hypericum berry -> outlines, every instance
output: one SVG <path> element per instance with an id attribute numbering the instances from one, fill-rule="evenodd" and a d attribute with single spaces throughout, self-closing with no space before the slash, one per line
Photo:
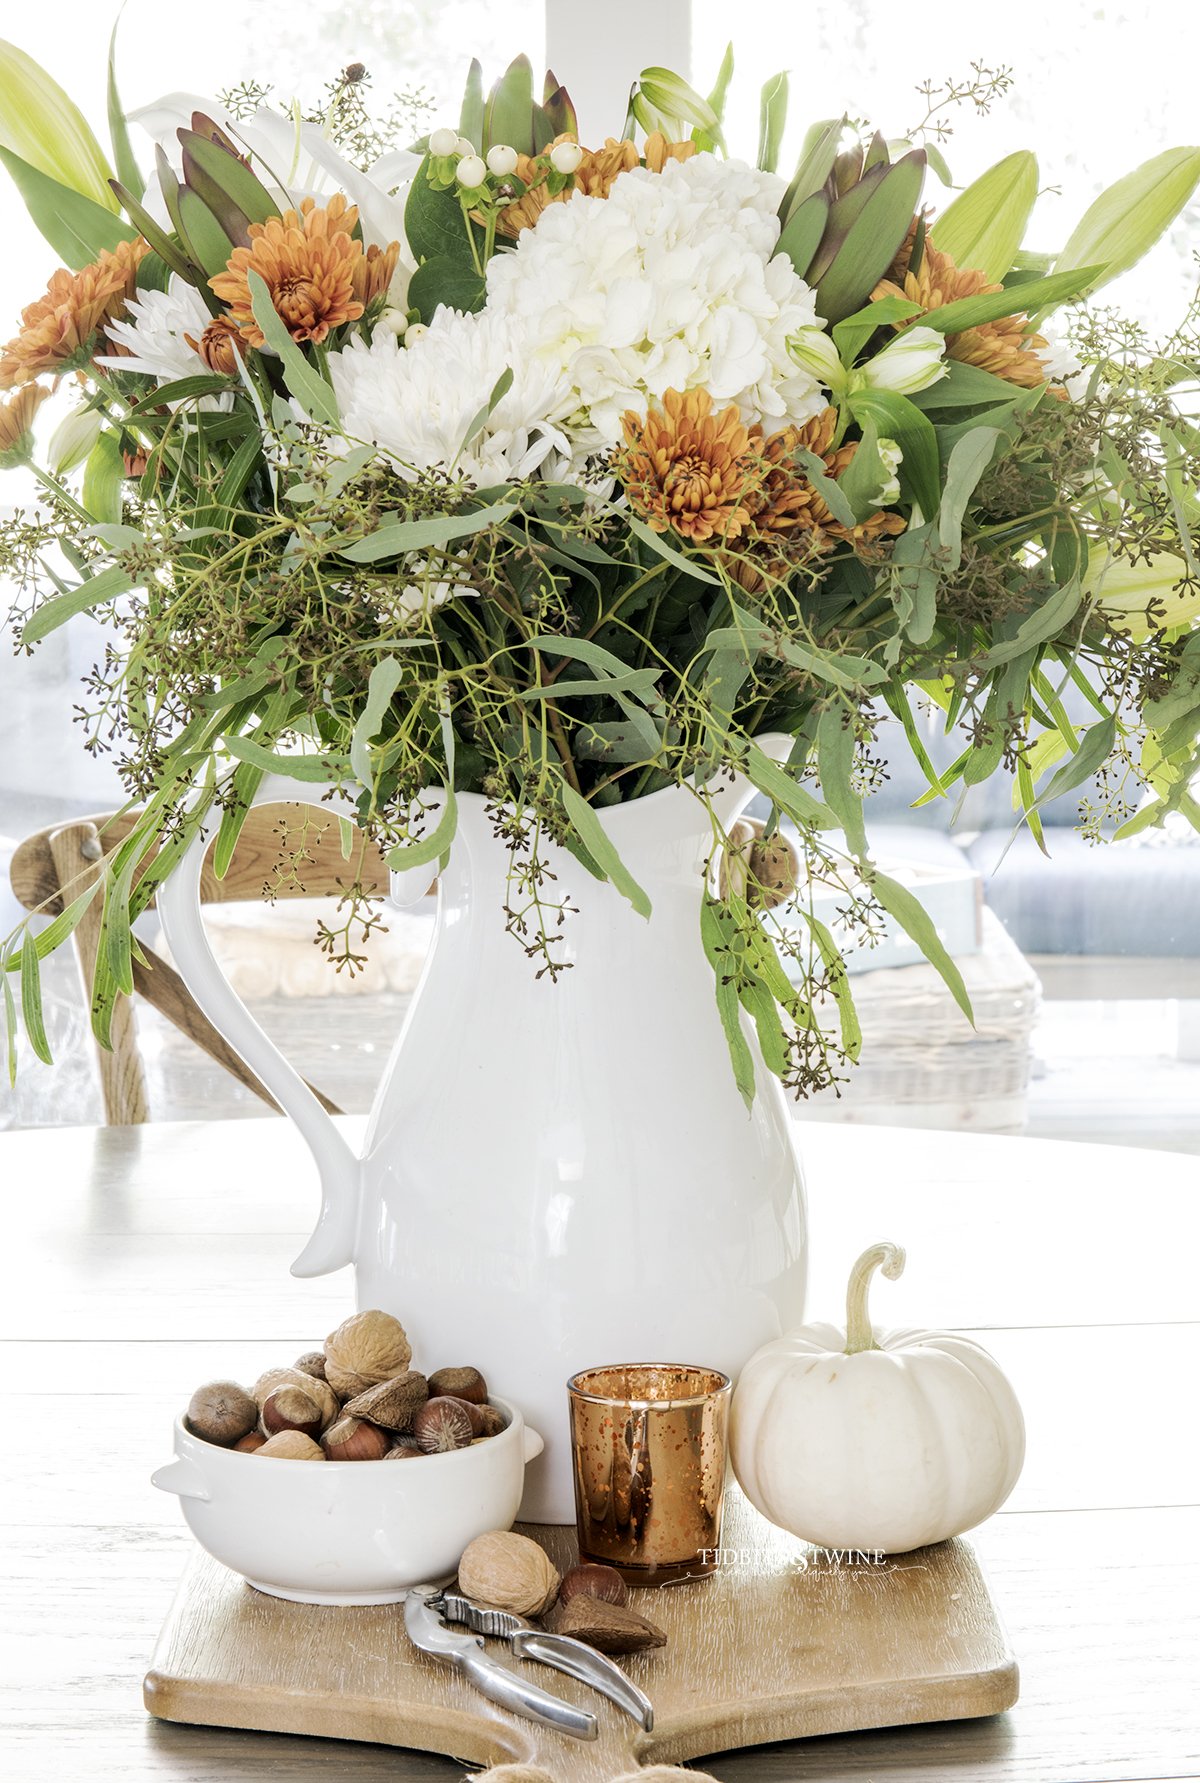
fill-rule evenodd
<path id="1" fill-rule="evenodd" d="M 446 156 L 454 154 L 458 149 L 459 138 L 456 131 L 446 127 L 442 127 L 433 131 L 429 138 L 429 152 L 436 156 Z"/>
<path id="2" fill-rule="evenodd" d="M 462 187 L 473 190 L 481 186 L 486 179 L 487 171 L 484 161 L 477 155 L 473 153 L 463 157 L 459 162 L 456 169 L 456 178 Z"/>
<path id="3" fill-rule="evenodd" d="M 399 339 L 404 337 L 409 328 L 408 318 L 405 311 L 394 308 L 387 308 L 380 315 L 375 325 L 376 331 L 382 331 Z"/>
<path id="4" fill-rule="evenodd" d="M 515 172 L 518 164 L 517 151 L 512 146 L 505 144 L 496 144 L 488 152 L 486 160 L 488 170 L 496 177 L 507 177 Z"/>
<path id="5" fill-rule="evenodd" d="M 409 325 L 404 337 L 407 346 L 411 346 L 429 332 L 427 325 L 418 322 Z"/>
<path id="6" fill-rule="evenodd" d="M 550 152 L 550 162 L 555 171 L 563 175 L 574 174 L 582 162 L 583 152 L 577 143 L 565 141 L 557 144 Z"/>
<path id="7" fill-rule="evenodd" d="M 474 144 L 464 136 L 456 137 L 455 153 L 463 157 L 475 155 L 477 152 Z"/>

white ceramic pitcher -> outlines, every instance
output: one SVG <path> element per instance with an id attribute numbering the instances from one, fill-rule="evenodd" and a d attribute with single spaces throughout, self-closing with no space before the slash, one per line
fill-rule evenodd
<path id="1" fill-rule="evenodd" d="M 754 1108 L 747 1112 L 735 1085 L 698 931 L 702 864 L 712 845 L 707 813 L 688 788 L 673 787 L 597 814 L 654 907 L 649 921 L 562 850 L 549 849 L 550 864 L 576 911 L 564 920 L 560 955 L 573 964 L 552 983 L 504 929 L 509 857 L 477 795 L 460 795 L 458 831 L 442 876 L 433 950 L 378 1090 L 361 1158 L 231 990 L 207 945 L 198 902 L 201 863 L 219 814 L 157 895 L 167 942 L 194 998 L 302 1130 L 319 1168 L 324 1201 L 316 1228 L 292 1273 L 310 1277 L 355 1264 L 358 1304 L 392 1310 L 407 1326 L 418 1366 L 473 1364 L 545 1435 L 545 1454 L 529 1468 L 522 1518 L 561 1524 L 574 1520 L 565 1381 L 579 1368 L 628 1360 L 707 1364 L 735 1374 L 754 1349 L 803 1317 L 807 1234 L 803 1184 L 782 1089 L 760 1063 Z M 277 779 L 264 783 L 255 802 L 320 800 L 323 790 Z M 714 795 L 726 827 L 744 807 L 753 789 L 739 781 Z M 417 875 L 416 896 L 427 888 L 431 870 Z"/>

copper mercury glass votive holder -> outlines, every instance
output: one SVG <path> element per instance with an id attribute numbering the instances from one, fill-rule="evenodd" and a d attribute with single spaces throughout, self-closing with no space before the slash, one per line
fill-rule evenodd
<path id="1" fill-rule="evenodd" d="M 612 1566 L 633 1585 L 672 1584 L 711 1573 L 718 1566 L 727 1460 L 727 1430 L 732 1381 L 723 1372 L 703 1366 L 649 1363 L 608 1365 L 578 1372 L 568 1382 L 573 1471 L 580 1559 Z"/>

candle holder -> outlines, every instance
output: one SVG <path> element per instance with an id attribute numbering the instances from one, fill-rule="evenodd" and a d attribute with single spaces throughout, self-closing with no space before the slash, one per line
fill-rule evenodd
<path id="1" fill-rule="evenodd" d="M 673 1364 L 620 1364 L 583 1370 L 568 1381 L 573 1470 L 580 1558 L 614 1567 L 629 1584 L 666 1585 L 711 1573 L 718 1564 L 727 1455 L 727 1428 L 731 1386 L 729 1376 L 708 1367 Z"/>

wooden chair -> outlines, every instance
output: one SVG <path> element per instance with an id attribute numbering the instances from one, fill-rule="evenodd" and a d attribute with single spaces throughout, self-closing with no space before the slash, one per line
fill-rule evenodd
<path id="1" fill-rule="evenodd" d="M 53 917 L 103 871 L 103 858 L 115 850 L 134 824 L 136 812 L 82 819 L 36 832 L 17 845 L 9 869 L 14 895 L 27 908 Z M 177 971 L 143 943 L 133 962 L 134 990 L 208 1055 L 274 1109 L 278 1107 L 266 1089 L 201 1012 Z M 340 896 L 352 879 L 360 879 L 370 892 L 386 893 L 390 876 L 376 850 L 369 843 L 345 859 L 337 819 L 305 807 L 303 882 L 297 884 L 290 874 L 273 891 L 280 897 Z M 280 814 L 300 807 L 265 805 L 249 812 L 227 875 L 219 881 L 207 860 L 200 880 L 202 903 L 258 900 L 286 852 L 280 832 Z M 139 1049 L 133 1000 L 119 995 L 112 1019 L 112 1051 L 96 1046 L 107 1124 L 139 1124 L 150 1119 L 144 1068 Z M 100 934 L 102 900 L 97 896 L 73 932 L 85 996 L 89 997 Z M 342 1112 L 326 1096 L 310 1085 L 329 1113 Z"/>

